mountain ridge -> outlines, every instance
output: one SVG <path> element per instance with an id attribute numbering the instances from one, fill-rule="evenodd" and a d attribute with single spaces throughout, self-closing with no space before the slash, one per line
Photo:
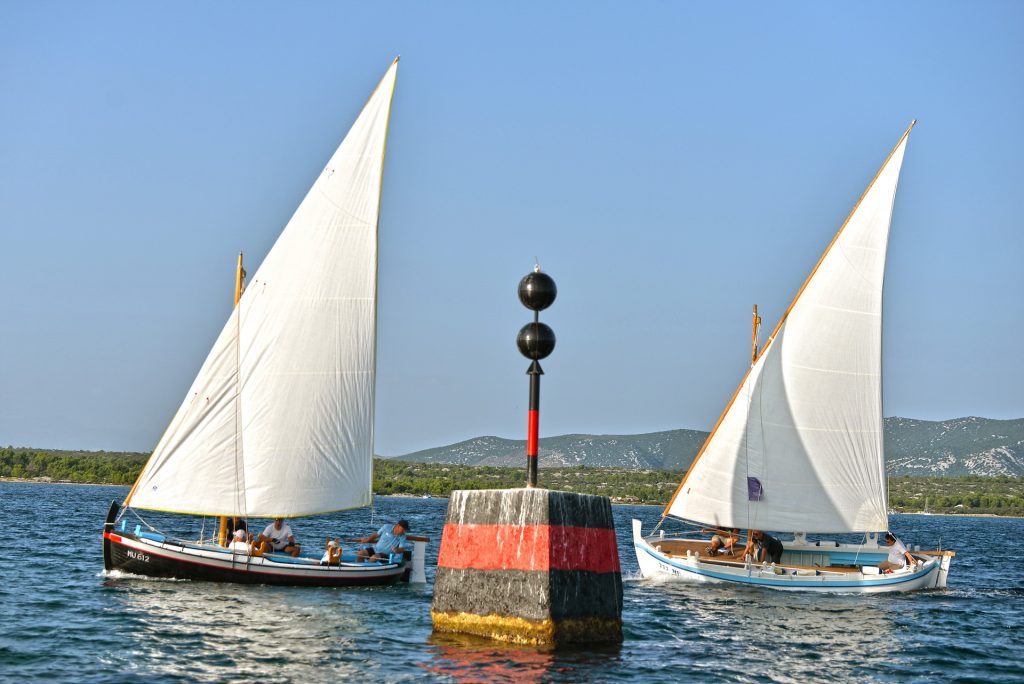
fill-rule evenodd
<path id="1" fill-rule="evenodd" d="M 942 421 L 929 421 L 895 416 L 883 419 L 887 472 L 890 476 L 911 475 L 923 476 L 990 475 L 1024 476 L 1024 418 L 1000 420 L 970 416 Z M 686 470 L 707 438 L 708 432 L 686 428 L 633 435 L 594 435 L 577 433 L 541 438 L 538 443 L 540 467 L 608 467 L 665 470 Z M 452 444 L 387 458 L 402 461 L 487 466 L 518 466 L 524 462 L 525 441 L 491 436 L 480 436 Z"/>

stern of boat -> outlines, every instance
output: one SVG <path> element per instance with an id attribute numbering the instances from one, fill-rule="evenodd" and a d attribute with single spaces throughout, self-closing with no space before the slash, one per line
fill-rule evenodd
<path id="1" fill-rule="evenodd" d="M 932 588 L 938 588 L 943 589 L 947 587 L 948 574 L 952 559 L 956 554 L 952 551 L 922 551 L 920 552 L 913 552 L 914 554 L 938 561 L 938 568 Z"/>
<path id="2" fill-rule="evenodd" d="M 429 537 L 409 535 L 405 538 L 413 543 L 413 547 L 407 560 L 407 567 L 406 571 L 403 575 L 402 580 L 412 584 L 422 584 L 426 582 L 425 569 L 425 553 L 427 544 L 430 540 Z"/>

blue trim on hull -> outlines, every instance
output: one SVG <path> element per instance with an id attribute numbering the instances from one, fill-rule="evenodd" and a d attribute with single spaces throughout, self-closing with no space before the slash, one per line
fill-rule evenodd
<path id="1" fill-rule="evenodd" d="M 657 561 L 697 576 L 708 577 L 727 582 L 751 585 L 794 588 L 819 588 L 823 587 L 836 588 L 892 586 L 907 583 L 922 578 L 936 568 L 930 567 L 916 572 L 908 576 L 904 575 L 899 577 L 876 580 L 859 580 L 855 581 L 829 580 L 821 580 L 813 582 L 795 580 L 763 578 L 749 576 L 743 577 L 688 567 L 671 560 L 652 551 L 648 545 L 642 545 L 635 543 L 634 547 L 643 551 Z"/>
<path id="2" fill-rule="evenodd" d="M 224 560 L 199 557 L 180 557 L 177 550 L 151 546 L 141 550 L 126 545 L 122 540 L 137 541 L 131 534 L 113 533 L 120 539 L 112 539 L 110 533 L 104 533 L 105 550 L 110 552 L 112 562 L 109 570 L 119 570 L 138 575 L 206 581 L 293 586 L 351 586 L 389 584 L 402 580 L 410 570 L 399 564 L 362 564 L 357 568 L 283 563 L 273 572 L 273 566 L 260 565 L 254 566 L 243 561 L 223 566 Z"/>

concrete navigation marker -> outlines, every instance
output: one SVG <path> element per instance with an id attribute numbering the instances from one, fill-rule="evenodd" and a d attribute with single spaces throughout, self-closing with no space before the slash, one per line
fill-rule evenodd
<path id="1" fill-rule="evenodd" d="M 456 491 L 451 494 L 442 538 L 431 613 L 435 631 L 467 633 L 516 643 L 543 644 L 621 641 L 622 579 L 609 498 L 532 488 L 505 490 Z"/>

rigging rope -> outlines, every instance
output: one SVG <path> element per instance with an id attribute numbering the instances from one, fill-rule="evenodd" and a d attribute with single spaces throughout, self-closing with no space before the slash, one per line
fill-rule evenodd
<path id="1" fill-rule="evenodd" d="M 163 534 L 160 530 L 154 527 L 141 517 L 134 508 L 128 508 L 128 510 L 144 525 L 151 531 L 159 534 Z"/>

